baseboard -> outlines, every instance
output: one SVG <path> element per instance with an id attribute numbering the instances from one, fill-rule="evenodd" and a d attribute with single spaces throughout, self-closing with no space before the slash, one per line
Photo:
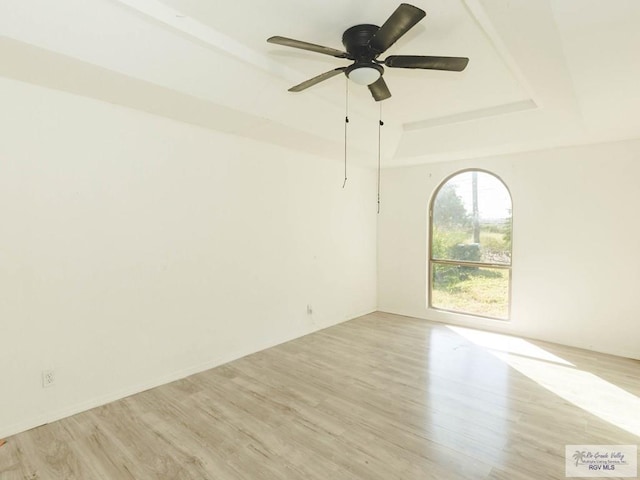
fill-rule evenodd
<path id="1" fill-rule="evenodd" d="M 553 343 L 561 345 L 591 351 L 608 355 L 636 360 L 640 360 L 640 352 L 634 352 L 623 350 L 612 351 L 604 348 L 580 342 L 570 341 L 549 336 L 534 336 L 512 329 L 509 324 L 499 320 L 495 321 L 491 320 L 483 319 L 479 322 L 472 320 L 467 321 L 457 318 L 453 318 L 449 320 L 431 318 L 426 315 L 416 315 L 409 312 L 385 310 L 378 310 L 383 313 L 419 319 L 444 325 L 452 325 L 506 335 L 515 336 L 524 339 Z"/>
<path id="2" fill-rule="evenodd" d="M 158 377 L 152 380 L 134 385 L 118 391 L 82 402 L 57 410 L 45 413 L 21 422 L 16 423 L 0 429 L 0 438 L 7 438 L 11 436 L 37 427 L 45 424 L 54 422 L 77 414 L 159 386 L 167 384 L 230 362 L 251 354 L 294 340 L 301 337 L 374 312 L 376 309 L 357 314 L 354 317 L 319 326 L 314 326 L 308 331 L 303 333 L 297 332 L 291 335 L 286 335 L 280 338 L 273 338 L 245 348 L 219 356 L 208 361 Z"/>

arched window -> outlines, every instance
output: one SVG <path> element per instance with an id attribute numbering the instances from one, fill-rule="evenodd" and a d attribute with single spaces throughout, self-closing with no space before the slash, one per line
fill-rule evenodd
<path id="1" fill-rule="evenodd" d="M 504 183 L 497 177 L 489 172 L 478 170 L 466 170 L 451 176 L 438 187 L 430 205 L 429 307 L 437 309 L 499 319 L 508 319 L 510 310 L 512 231 L 512 205 L 510 193 Z"/>

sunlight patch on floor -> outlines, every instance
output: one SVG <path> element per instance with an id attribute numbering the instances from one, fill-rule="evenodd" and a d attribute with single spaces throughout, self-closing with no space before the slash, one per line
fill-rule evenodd
<path id="1" fill-rule="evenodd" d="M 454 326 L 448 326 L 448 328 L 466 339 L 479 346 L 484 347 L 494 352 L 512 353 L 521 356 L 537 359 L 569 366 L 573 367 L 573 364 L 521 338 L 489 332 Z"/>
<path id="2" fill-rule="evenodd" d="M 458 327 L 450 326 L 448 328 L 475 344 L 483 348 L 519 372 L 553 393 L 582 409 L 620 428 L 640 437 L 640 398 L 588 371 L 578 369 L 571 363 L 523 339 L 504 335 Z"/>

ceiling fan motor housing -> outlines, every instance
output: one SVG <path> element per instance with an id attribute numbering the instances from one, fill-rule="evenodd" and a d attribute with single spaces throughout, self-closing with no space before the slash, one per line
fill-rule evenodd
<path id="1" fill-rule="evenodd" d="M 360 24 L 349 28 L 343 33 L 342 42 L 346 50 L 356 62 L 371 62 L 379 53 L 370 48 L 370 41 L 374 34 L 378 31 L 380 27 L 372 24 Z"/>

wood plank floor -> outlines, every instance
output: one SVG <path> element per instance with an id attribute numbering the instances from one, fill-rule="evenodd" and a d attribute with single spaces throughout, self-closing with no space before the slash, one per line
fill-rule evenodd
<path id="1" fill-rule="evenodd" d="M 9 438 L 0 451 L 0 480 L 189 479 L 362 479 L 373 480 L 408 479 L 565 479 L 565 444 L 640 444 L 640 410 L 633 411 L 640 396 L 640 362 L 556 345 L 508 338 L 377 312 L 187 378 Z"/>

